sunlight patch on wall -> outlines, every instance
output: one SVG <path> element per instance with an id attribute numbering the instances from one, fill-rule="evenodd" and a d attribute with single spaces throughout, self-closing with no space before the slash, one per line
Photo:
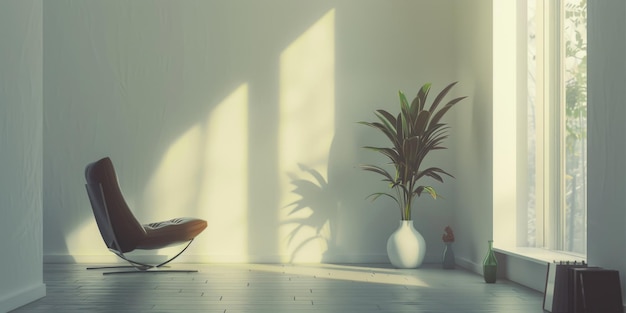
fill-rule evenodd
<path id="1" fill-rule="evenodd" d="M 301 172 L 297 164 L 302 164 L 320 174 L 326 179 L 329 152 L 334 133 L 335 83 L 335 9 L 328 12 L 287 47 L 280 56 L 280 105 L 279 146 L 279 168 L 281 199 L 281 204 L 285 206 L 301 198 L 292 192 L 293 188 L 290 177 Z M 325 239 L 320 237 L 316 226 L 310 223 L 316 216 L 318 208 L 313 207 L 290 214 L 289 208 L 283 207 L 278 215 L 281 226 L 279 232 L 279 246 L 282 261 L 320 262 L 327 248 Z M 303 197 L 316 196 L 304 194 Z M 323 225 L 324 221 L 315 221 Z"/>
<path id="2" fill-rule="evenodd" d="M 213 109 L 205 122 L 194 125 L 173 143 L 165 154 L 146 190 L 144 203 L 150 208 L 150 213 L 158 220 L 184 216 L 203 218 L 208 221 L 208 227 L 195 241 L 190 250 L 202 255 L 215 256 L 216 260 L 210 259 L 205 261 L 236 261 L 245 262 L 247 253 L 247 236 L 248 222 L 247 218 L 248 154 L 248 84 L 242 84 Z"/>
<path id="3" fill-rule="evenodd" d="M 207 219 L 209 225 L 202 235 L 202 242 L 203 248 L 209 251 L 213 262 L 248 262 L 248 233 L 249 223 L 247 214 L 248 210 L 248 102 L 249 92 L 247 84 L 243 84 L 220 103 L 212 113 L 207 122 L 208 127 L 205 131 L 205 141 L 203 165 L 199 167 L 202 172 L 202 182 L 198 205 L 199 213 Z"/>
<path id="4" fill-rule="evenodd" d="M 208 220 L 208 227 L 189 248 L 185 255 L 196 254 L 195 260 L 210 262 L 247 262 L 248 214 L 248 84 L 243 84 L 234 91 L 212 110 L 205 122 L 194 125 L 181 135 L 167 150 L 146 186 L 141 207 L 135 207 L 132 201 L 128 201 L 132 211 L 141 223 L 156 222 L 178 217 L 196 217 Z M 90 217 L 73 230 L 66 238 L 68 254 L 81 262 L 107 262 L 120 261 L 113 254 L 109 253 L 101 237 L 94 219 Z M 180 250 L 181 245 L 158 250 L 136 250 L 129 254 L 136 257 L 148 255 L 149 259 L 137 259 L 147 262 L 157 262 L 164 261 L 166 256 L 172 256 Z"/>
<path id="5" fill-rule="evenodd" d="M 145 194 L 145 208 L 140 208 L 144 215 L 150 215 L 150 221 L 159 221 L 176 217 L 192 212 L 190 209 L 195 207 L 199 190 L 200 171 L 198 171 L 201 155 L 201 147 L 203 139 L 202 125 L 197 124 L 189 129 L 170 146 L 147 186 Z"/>
<path id="6" fill-rule="evenodd" d="M 65 239 L 67 250 L 67 254 L 75 258 L 78 256 L 85 256 L 110 254 L 101 236 L 94 218 L 88 218 L 70 232 Z M 77 261 L 85 262 L 85 260 L 81 259 Z M 91 210 L 90 207 L 84 209 Z"/>
<path id="7" fill-rule="evenodd" d="M 199 148 L 202 134 L 200 125 L 195 125 L 182 135 L 168 150 L 147 186 L 143 203 L 140 207 L 135 205 L 130 197 L 122 191 L 133 213 L 140 223 L 150 223 L 187 215 L 194 216 L 190 210 L 194 205 L 194 198 L 198 191 L 197 182 L 197 172 L 194 167 L 199 161 Z M 68 254 L 81 261 L 88 262 L 93 260 L 84 257 L 100 255 L 113 256 L 107 249 L 102 239 L 92 214 L 87 219 L 69 233 L 66 239 Z M 153 254 L 158 253 L 168 255 L 172 251 L 144 251 L 144 254 Z M 129 176 L 118 173 L 118 177 Z"/>

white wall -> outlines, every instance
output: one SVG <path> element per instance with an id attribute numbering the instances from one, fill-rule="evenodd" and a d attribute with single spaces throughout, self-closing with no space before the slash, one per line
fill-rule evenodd
<path id="1" fill-rule="evenodd" d="M 626 291 L 626 265 L 623 261 L 626 257 L 626 235 L 624 226 L 626 222 L 626 168 L 624 164 L 626 157 L 626 144 L 622 138 L 626 133 L 626 125 L 623 121 L 626 117 L 626 57 L 626 4 L 622 1 L 589 1 L 588 6 L 588 157 L 588 243 L 587 251 L 589 264 L 619 270 L 621 274 L 622 292 Z"/>
<path id="2" fill-rule="evenodd" d="M 396 109 L 398 88 L 413 96 L 423 82 L 433 82 L 435 91 L 458 78 L 455 9 L 459 1 L 376 1 L 372 0 L 318 1 L 140 1 L 45 1 L 44 6 L 44 252 L 46 260 L 102 260 L 108 253 L 100 241 L 83 186 L 83 166 L 103 156 L 111 156 L 118 169 L 120 183 L 138 218 L 146 222 L 188 215 L 207 219 L 210 225 L 189 250 L 186 257 L 200 261 L 277 261 L 386 262 L 385 241 L 398 224 L 399 213 L 391 203 L 365 201 L 365 196 L 384 187 L 377 177 L 356 168 L 359 163 L 385 161 L 359 148 L 364 145 L 386 143 L 373 131 L 355 122 L 372 119 L 375 108 Z M 429 244 L 426 261 L 438 263 L 442 249 L 440 238 L 443 228 L 450 223 L 455 204 L 454 179 L 439 188 L 446 200 L 420 199 L 414 220 Z M 314 179 L 298 167 L 298 162 L 318 171 L 329 186 L 307 189 L 300 204 L 309 208 L 289 216 L 289 204 L 299 199 L 289 182 L 294 179 Z M 454 171 L 457 156 L 445 151 L 431 159 L 436 165 Z M 486 103 L 473 112 L 489 110 Z M 469 91 L 475 86 L 470 81 L 464 88 Z M 482 207 L 481 199 L 471 206 Z"/>
<path id="3" fill-rule="evenodd" d="M 0 3 L 0 166 L 0 211 L 3 215 L 0 219 L 0 284 L 0 312 L 6 312 L 45 295 L 42 273 L 42 114 L 42 0 L 8 0 Z"/>
<path id="4" fill-rule="evenodd" d="M 492 239 L 492 191 L 493 187 L 492 176 L 492 105 L 493 68 L 492 63 L 492 1 L 487 0 L 479 1 L 458 1 L 455 14 L 458 21 L 456 35 L 457 70 L 460 89 L 456 91 L 461 95 L 467 95 L 466 103 L 458 105 L 456 113 L 456 124 L 452 130 L 454 139 L 453 152 L 456 157 L 455 205 L 453 213 L 453 228 L 456 234 L 455 255 L 459 264 L 467 268 L 482 272 L 482 260 L 487 250 L 487 241 Z"/>

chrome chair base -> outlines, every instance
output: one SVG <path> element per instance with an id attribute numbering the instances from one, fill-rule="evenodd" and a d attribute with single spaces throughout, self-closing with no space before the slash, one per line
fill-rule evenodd
<path id="1" fill-rule="evenodd" d="M 127 257 L 122 253 L 111 249 L 109 250 L 122 259 L 128 262 L 131 265 L 115 266 L 87 267 L 86 270 L 109 269 L 123 269 L 125 268 L 134 270 L 119 271 L 109 272 L 102 272 L 103 275 L 119 274 L 142 273 L 190 273 L 199 272 L 196 270 L 179 270 L 161 269 L 163 268 L 167 268 L 166 264 L 170 263 L 172 261 L 182 254 L 189 246 L 193 242 L 193 238 L 187 244 L 181 251 L 171 258 L 159 264 L 155 265 L 148 264 L 132 260 Z"/>

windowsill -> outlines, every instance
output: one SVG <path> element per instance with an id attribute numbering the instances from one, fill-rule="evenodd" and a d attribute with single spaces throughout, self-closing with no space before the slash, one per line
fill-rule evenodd
<path id="1" fill-rule="evenodd" d="M 543 264 L 550 263 L 554 261 L 575 261 L 579 262 L 586 261 L 586 256 L 584 255 L 563 251 L 550 250 L 542 248 L 524 247 L 494 247 L 494 250 L 499 253 L 520 258 L 532 262 Z"/>

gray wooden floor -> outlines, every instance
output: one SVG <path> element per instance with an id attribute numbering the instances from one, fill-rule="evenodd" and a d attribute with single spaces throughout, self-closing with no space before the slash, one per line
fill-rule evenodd
<path id="1" fill-rule="evenodd" d="M 243 264 L 237 265 L 191 264 L 176 264 L 173 269 L 188 268 L 198 269 L 199 273 L 169 273 L 102 275 L 103 270 L 86 270 L 84 264 L 45 264 L 44 269 L 44 281 L 47 286 L 47 297 L 18 309 L 13 312 L 227 312 L 360 312 L 454 312 L 473 313 L 478 312 L 527 313 L 542 312 L 542 294 L 507 281 L 499 281 L 495 284 L 485 284 L 481 276 L 461 269 L 444 270 L 434 265 L 412 270 L 399 270 L 388 268 L 384 265 L 330 265 L 326 264 L 304 265 Z"/>

